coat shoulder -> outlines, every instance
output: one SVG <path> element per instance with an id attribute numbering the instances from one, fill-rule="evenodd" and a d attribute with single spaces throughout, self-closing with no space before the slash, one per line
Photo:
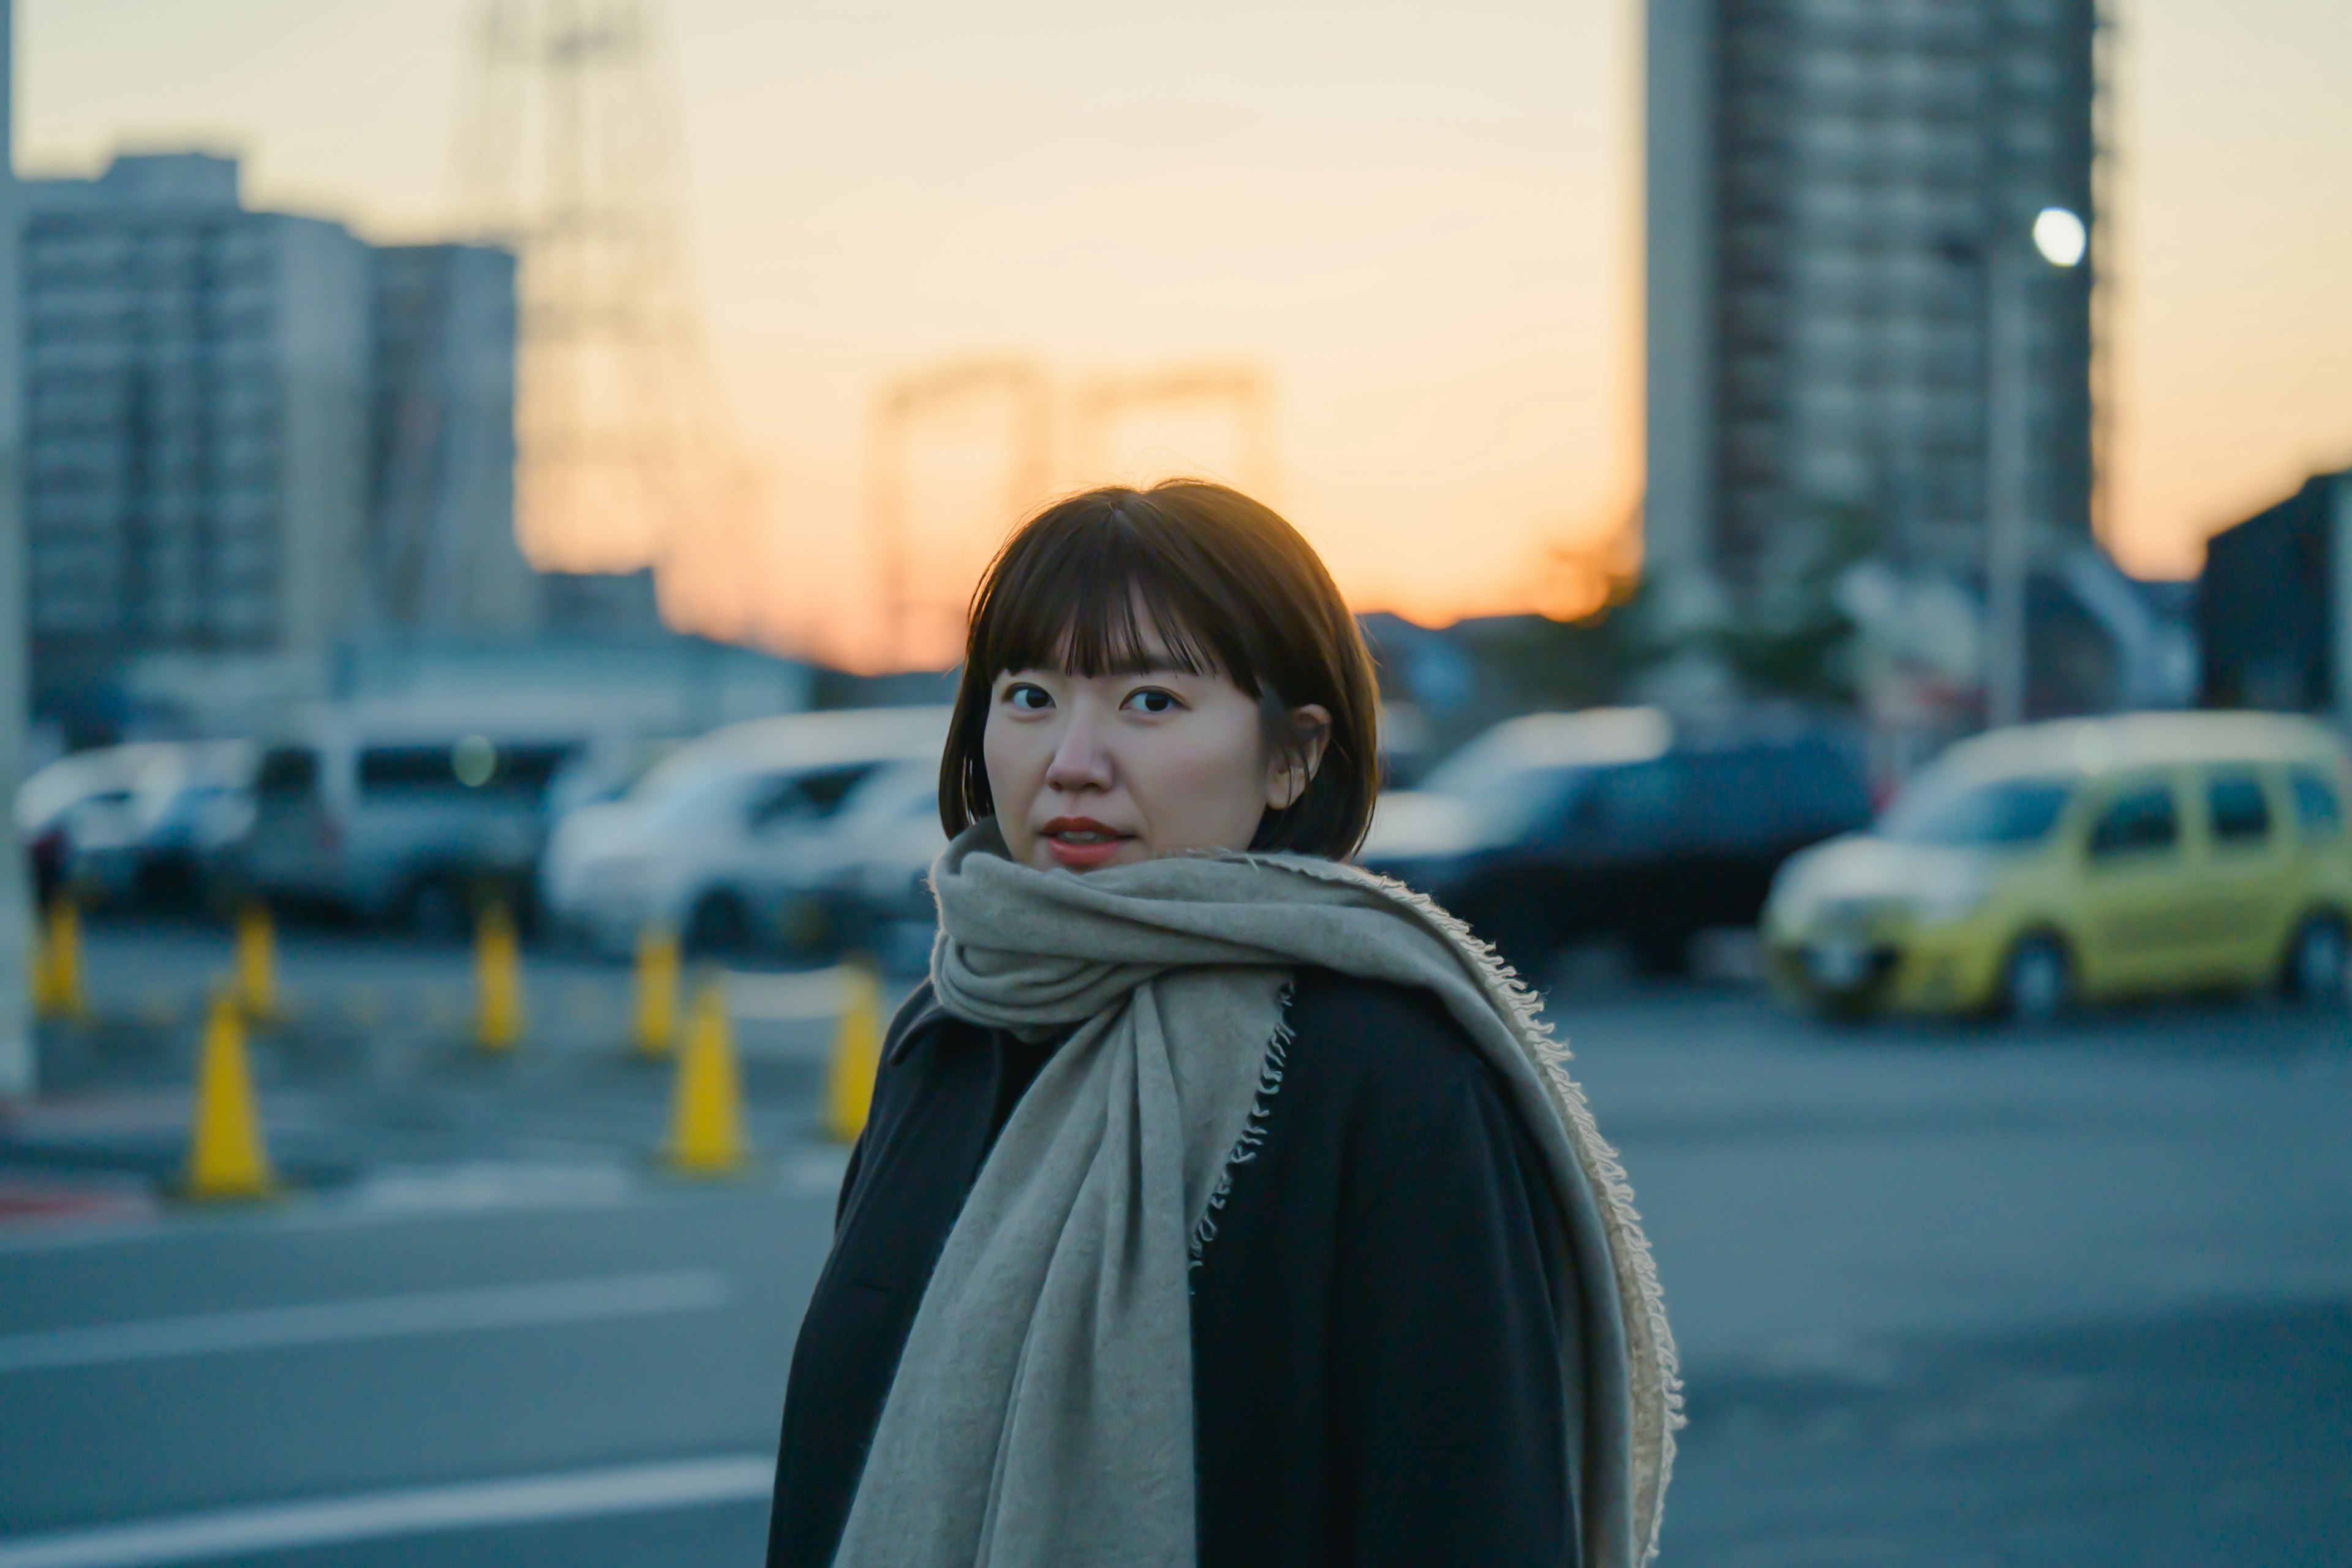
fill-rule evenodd
<path id="1" fill-rule="evenodd" d="M 932 1029 L 955 1021 L 940 1004 L 929 977 L 918 983 L 896 1008 L 885 1031 L 881 1055 L 885 1064 L 894 1064 L 902 1059 L 917 1039 Z"/>
<path id="2" fill-rule="evenodd" d="M 1463 1091 L 1496 1092 L 1498 1089 L 1465 1028 L 1431 990 L 1309 967 L 1298 971 L 1287 1016 L 1292 1059 L 1311 1065 L 1311 1076 L 1346 1090 L 1349 1099 L 1404 1113 L 1432 1108 Z"/>

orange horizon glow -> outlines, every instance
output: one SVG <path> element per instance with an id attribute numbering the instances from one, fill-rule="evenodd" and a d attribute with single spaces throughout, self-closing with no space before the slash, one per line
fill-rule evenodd
<path id="1" fill-rule="evenodd" d="M 1215 0 L 1176 10 L 914 0 L 819 0 L 787 10 L 740 0 L 676 0 L 669 25 L 693 222 L 686 234 L 717 382 L 744 464 L 705 548 L 664 584 L 668 611 L 713 632 L 866 669 L 891 664 L 872 444 L 877 401 L 896 380 L 946 362 L 1016 356 L 1053 387 L 1051 456 L 1024 490 L 1003 410 L 978 403 L 922 420 L 899 474 L 907 663 L 943 663 L 971 578 L 1024 505 L 1088 484 L 1195 472 L 1258 489 L 1321 550 L 1350 603 L 1438 625 L 1469 615 L 1589 607 L 1606 563 L 1628 560 L 1640 493 L 1640 11 L 1633 0 L 1547 7 L 1503 0 L 1367 11 L 1318 0 L 1273 9 Z M 2193 573 L 2206 535 L 2352 458 L 2352 208 L 2339 168 L 2352 135 L 2352 8 L 2310 0 L 2253 0 L 2221 15 L 2193 0 L 2139 0 L 2123 8 L 2116 210 L 2106 215 L 2118 311 L 2107 543 L 2126 569 L 2156 576 Z M 468 1 L 20 0 L 17 163 L 27 172 L 90 173 L 118 148 L 200 145 L 242 151 L 248 204 L 338 216 L 377 241 L 446 234 Z M 1216 408 L 1139 407 L 1080 442 L 1073 411 L 1087 386 L 1206 364 L 1254 366 L 1269 390 L 1269 452 L 1249 453 Z"/>

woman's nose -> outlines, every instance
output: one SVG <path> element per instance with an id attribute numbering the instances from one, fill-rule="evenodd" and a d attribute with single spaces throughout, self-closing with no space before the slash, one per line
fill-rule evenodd
<path id="1" fill-rule="evenodd" d="M 1073 714 L 1063 729 L 1045 779 L 1049 787 L 1067 792 L 1109 789 L 1114 779 L 1110 761 L 1098 724 L 1082 710 Z"/>

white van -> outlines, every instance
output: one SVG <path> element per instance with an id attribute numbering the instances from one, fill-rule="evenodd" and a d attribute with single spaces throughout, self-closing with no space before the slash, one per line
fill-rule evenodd
<path id="1" fill-rule="evenodd" d="M 867 786 L 854 805 L 856 831 L 849 836 L 827 882 L 835 940 L 843 946 L 870 954 L 891 974 L 920 973 L 928 964 L 937 927 L 936 902 L 929 885 L 929 871 L 947 842 L 940 816 L 937 766 L 918 773 L 912 770 Z"/>
<path id="2" fill-rule="evenodd" d="M 733 877 L 746 905 L 771 924 L 776 946 L 804 954 L 851 949 L 886 959 L 918 952 L 927 963 L 935 920 L 926 877 L 945 842 L 939 817 L 939 760 L 929 757 L 882 766 L 860 783 L 830 817 L 774 837 L 741 861 Z M 868 896 L 876 885 L 887 889 L 887 897 Z"/>
<path id="3" fill-rule="evenodd" d="M 562 774 L 615 766 L 636 740 L 583 704 L 488 698 L 461 702 L 388 699 L 307 710 L 265 747 L 254 781 L 252 825 L 224 859 L 223 873 L 239 889 L 274 901 L 323 904 L 370 920 L 394 920 L 436 938 L 459 934 L 475 905 L 495 896 L 525 911 L 546 835 L 549 795 Z"/>
<path id="4" fill-rule="evenodd" d="M 562 816 L 551 840 L 539 879 L 541 908 L 557 926 L 612 957 L 626 954 L 645 930 L 659 927 L 677 932 L 690 950 L 718 952 L 780 942 L 793 946 L 803 933 L 787 928 L 798 907 L 778 900 L 774 860 L 815 854 L 832 818 L 870 774 L 892 763 L 938 763 L 950 711 L 944 706 L 803 713 L 729 725 L 677 749 L 619 800 L 580 806 Z"/>

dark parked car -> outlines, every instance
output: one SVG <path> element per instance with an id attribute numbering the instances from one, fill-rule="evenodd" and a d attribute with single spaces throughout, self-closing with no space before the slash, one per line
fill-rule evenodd
<path id="1" fill-rule="evenodd" d="M 1779 865 L 1799 848 L 1867 824 L 1872 810 L 1859 747 L 1848 734 L 1815 721 L 1780 716 L 1716 723 L 1680 722 L 1655 709 L 1612 709 L 1510 720 L 1474 740 L 1433 771 L 1418 790 L 1384 795 L 1361 863 L 1432 894 L 1528 975 L 1540 975 L 1565 945 L 1601 936 L 1622 939 L 1644 970 L 1674 973 L 1687 965 L 1692 938 L 1703 929 L 1755 925 Z"/>

